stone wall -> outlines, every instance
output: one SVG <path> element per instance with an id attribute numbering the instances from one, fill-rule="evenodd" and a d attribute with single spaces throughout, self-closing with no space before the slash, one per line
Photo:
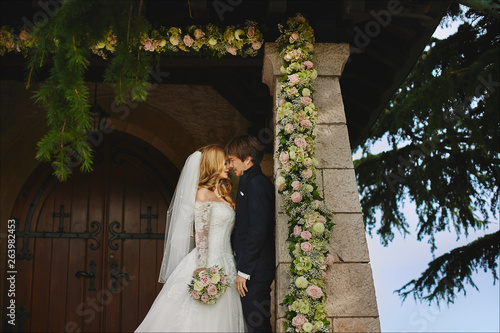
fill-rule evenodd
<path id="1" fill-rule="evenodd" d="M 348 44 L 326 44 L 319 43 L 316 47 L 315 64 L 318 74 L 315 84 L 314 103 L 318 109 L 318 120 L 316 130 L 316 157 L 319 162 L 317 174 L 319 189 L 327 204 L 332 209 L 334 226 L 332 232 L 330 244 L 330 252 L 336 260 L 328 273 L 327 284 L 328 299 L 326 308 L 332 324 L 332 332 L 379 332 L 380 328 L 377 305 L 364 228 L 352 159 L 339 80 L 349 54 Z M 286 215 L 282 212 L 280 196 L 277 193 L 277 269 L 275 311 L 277 332 L 284 332 L 283 321 L 285 309 L 278 305 L 283 299 L 290 283 L 289 272 L 290 258 L 286 241 L 288 232 Z M 280 68 L 282 63 L 279 57 L 277 45 L 273 43 L 266 43 L 265 48 L 263 75 L 263 82 L 268 84 L 276 106 L 276 97 L 279 90 L 277 79 L 282 75 Z M 274 166 L 275 177 L 278 173 L 279 161 L 275 160 Z"/>

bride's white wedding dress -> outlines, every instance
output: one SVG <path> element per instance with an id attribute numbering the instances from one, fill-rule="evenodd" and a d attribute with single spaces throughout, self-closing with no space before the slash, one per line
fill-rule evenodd
<path id="1" fill-rule="evenodd" d="M 230 242 L 230 236 L 234 226 L 235 218 L 235 212 L 226 202 L 207 201 L 195 203 L 195 214 L 196 246 L 177 266 L 167 280 L 148 313 L 136 332 L 245 332 L 245 326 L 239 293 L 233 288 L 237 272 Z M 215 304 L 207 305 L 193 299 L 188 292 L 188 284 L 192 278 L 193 271 L 202 267 L 210 267 L 214 265 L 223 267 L 231 285 Z"/>

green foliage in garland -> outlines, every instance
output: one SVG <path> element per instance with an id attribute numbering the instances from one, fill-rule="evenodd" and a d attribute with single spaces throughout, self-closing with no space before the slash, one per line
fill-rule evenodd
<path id="1" fill-rule="evenodd" d="M 432 39 L 412 71 L 371 131 L 364 147 L 364 156 L 355 162 L 358 185 L 362 197 L 361 202 L 366 228 L 371 233 L 375 228 L 385 246 L 393 240 L 396 231 L 406 235 L 411 232 L 402 210 L 402 202 L 407 196 L 415 203 L 418 222 L 416 233 L 418 240 L 428 239 L 432 251 L 436 250 L 435 238 L 438 232 L 454 231 L 459 235 L 468 235 L 469 231 L 484 230 L 494 223 L 491 218 L 498 218 L 499 204 L 500 160 L 499 137 L 499 68 L 500 44 L 498 20 L 482 16 L 469 9 L 464 20 L 456 33 L 443 40 Z M 418 299 L 430 301 L 441 301 L 452 302 L 458 292 L 464 290 L 462 282 L 466 281 L 474 286 L 471 276 L 479 268 L 491 271 L 495 282 L 498 258 L 500 254 L 498 245 L 500 232 L 495 232 L 462 248 L 456 249 L 432 261 L 421 277 L 410 282 L 397 292 L 404 297 L 411 293 Z M 369 152 L 369 145 L 386 136 L 393 149 L 374 155 Z M 453 7 L 452 16 L 459 14 L 458 6 Z"/>

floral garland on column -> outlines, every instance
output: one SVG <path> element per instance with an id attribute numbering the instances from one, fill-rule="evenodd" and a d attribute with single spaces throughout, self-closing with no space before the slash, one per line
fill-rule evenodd
<path id="1" fill-rule="evenodd" d="M 314 31 L 302 15 L 298 14 L 294 17 L 287 20 L 287 27 L 279 26 L 281 34 L 277 40 L 284 63 L 280 70 L 284 75 L 280 80 L 279 105 L 276 110 L 279 143 L 276 155 L 281 165 L 280 176 L 275 180 L 284 203 L 283 208 L 288 218 L 289 235 L 288 240 L 292 262 L 290 267 L 291 283 L 282 305 L 287 306 L 285 326 L 287 332 L 329 332 L 330 326 L 325 309 L 326 294 L 325 289 L 326 269 L 333 263 L 333 257 L 328 253 L 330 233 L 333 224 L 330 218 L 330 212 L 324 204 L 323 199 L 317 190 L 316 175 L 317 160 L 314 156 L 315 146 L 314 130 L 317 119 L 317 109 L 313 103 L 312 94 L 314 90 L 313 83 L 317 75 L 312 58 L 314 47 Z"/>

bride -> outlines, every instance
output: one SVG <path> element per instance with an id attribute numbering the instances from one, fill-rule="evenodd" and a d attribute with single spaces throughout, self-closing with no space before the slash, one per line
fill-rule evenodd
<path id="1" fill-rule="evenodd" d="M 237 272 L 230 242 L 230 237 L 235 221 L 235 214 L 232 200 L 229 195 L 231 187 L 228 177 L 229 168 L 226 163 L 223 149 L 215 145 L 209 145 L 190 155 L 185 163 L 167 214 L 167 230 L 164 254 L 160 273 L 159 282 L 165 283 L 146 316 L 135 332 L 244 332 L 245 326 L 239 293 L 233 287 Z M 231 285 L 218 300 L 216 304 L 207 305 L 193 299 L 188 292 L 188 284 L 194 275 L 205 268 L 215 265 L 223 267 Z M 193 229 L 196 247 L 190 251 Z"/>

